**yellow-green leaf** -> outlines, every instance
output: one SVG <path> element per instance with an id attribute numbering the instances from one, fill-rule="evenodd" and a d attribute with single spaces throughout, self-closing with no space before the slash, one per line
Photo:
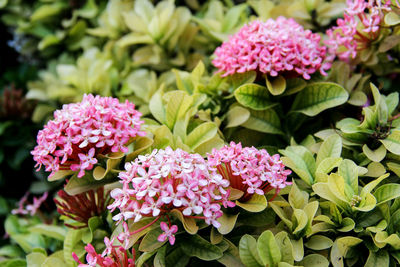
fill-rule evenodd
<path id="1" fill-rule="evenodd" d="M 253 212 L 260 212 L 264 210 L 267 206 L 267 200 L 265 196 L 263 195 L 253 194 L 251 198 L 248 201 L 244 202 L 236 201 L 236 205 L 248 211 Z"/>
<path id="2" fill-rule="evenodd" d="M 242 105 L 246 107 L 250 108 L 254 110 L 263 110 L 268 109 L 275 105 L 274 103 L 270 101 L 269 96 L 268 90 L 266 87 L 256 84 L 244 84 L 235 90 L 234 94 L 237 101 Z"/>
<path id="3" fill-rule="evenodd" d="M 282 76 L 272 77 L 268 78 L 266 75 L 266 85 L 269 91 L 272 95 L 279 95 L 283 93 L 285 91 L 286 87 L 286 81 L 284 77 Z"/>

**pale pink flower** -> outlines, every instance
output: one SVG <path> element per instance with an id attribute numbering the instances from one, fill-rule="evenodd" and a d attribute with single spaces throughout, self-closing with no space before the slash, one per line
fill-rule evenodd
<path id="1" fill-rule="evenodd" d="M 318 71 L 325 75 L 325 70 L 330 69 L 330 62 L 325 62 L 327 48 L 320 45 L 320 36 L 311 32 L 310 30 L 306 30 L 293 19 L 287 19 L 283 17 L 279 17 L 275 20 L 269 18 L 265 23 L 257 20 L 242 27 L 239 32 L 232 36 L 214 51 L 215 58 L 211 63 L 223 73 L 222 76 L 232 75 L 236 73 L 242 73 L 253 70 L 273 76 L 281 75 L 292 76 L 302 76 L 306 79 L 310 79 L 310 75 Z"/>
<path id="2" fill-rule="evenodd" d="M 220 149 L 213 149 L 211 154 L 207 154 L 209 169 L 213 174 L 222 176 L 225 180 L 229 180 L 231 188 L 239 189 L 245 193 L 241 198 L 242 201 L 246 201 L 254 194 L 263 195 L 270 190 L 275 189 L 276 194 L 283 188 L 292 183 L 287 181 L 287 176 L 292 172 L 286 168 L 280 159 L 279 155 L 270 156 L 265 149 L 257 149 L 254 147 L 242 147 L 240 143 L 236 144 L 232 141 L 229 146 L 226 145 Z"/>
<path id="3" fill-rule="evenodd" d="M 30 214 L 31 216 L 35 215 L 42 204 L 47 198 L 48 196 L 48 192 L 45 192 L 40 198 L 34 197 L 33 198 L 33 203 L 29 204 L 28 203 L 24 209 L 25 202 L 26 204 L 27 202 L 27 198 L 29 194 L 30 193 L 26 193 L 21 199 L 18 204 L 18 209 L 14 209 L 11 211 L 13 215 L 14 214 L 19 214 L 23 215 Z"/>
<path id="4" fill-rule="evenodd" d="M 111 195 L 115 202 L 108 206 L 109 210 L 119 209 L 119 213 L 115 214 L 113 219 L 119 222 L 129 220 L 137 222 L 144 217 L 155 217 L 154 223 L 161 217 L 169 218 L 169 213 L 175 209 L 180 211 L 186 217 L 204 220 L 207 224 L 219 225 L 216 221 L 222 214 L 221 209 L 221 205 L 233 207 L 234 203 L 228 200 L 230 192 L 228 189 L 230 183 L 218 174 L 213 174 L 208 171 L 208 167 L 206 162 L 202 156 L 198 154 L 190 154 L 180 149 L 172 150 L 169 146 L 164 150 L 155 150 L 150 155 L 140 156 L 134 161 L 125 165 L 126 171 L 120 172 L 119 177 L 123 186 L 112 190 Z"/>
<path id="5" fill-rule="evenodd" d="M 176 225 L 173 225 L 169 227 L 166 222 L 161 222 L 160 225 L 161 230 L 163 230 L 163 233 L 159 235 L 157 239 L 159 242 L 163 242 L 167 240 L 168 237 L 168 239 L 170 244 L 173 245 L 174 245 L 175 241 L 175 236 L 173 235 L 177 232 L 178 228 Z"/>
<path id="6" fill-rule="evenodd" d="M 125 146 L 131 138 L 144 134 L 140 129 L 141 124 L 144 122 L 140 120 L 141 113 L 135 110 L 135 105 L 129 102 L 121 103 L 116 98 L 95 96 L 91 95 L 84 95 L 82 102 L 64 105 L 62 109 L 54 112 L 54 120 L 49 121 L 38 134 L 37 139 L 38 144 L 31 153 L 37 163 L 38 171 L 43 164 L 45 166 L 45 170 L 50 172 L 50 177 L 60 170 L 68 170 L 79 171 L 78 177 L 82 177 L 86 170 L 91 170 L 97 162 L 96 157 L 100 154 L 104 155 L 117 151 L 127 152 L 128 148 Z"/>

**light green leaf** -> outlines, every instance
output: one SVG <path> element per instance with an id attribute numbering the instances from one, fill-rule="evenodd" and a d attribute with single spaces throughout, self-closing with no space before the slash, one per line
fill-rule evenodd
<path id="1" fill-rule="evenodd" d="M 149 108 L 152 114 L 159 122 L 164 123 L 165 123 L 166 119 L 166 114 L 165 107 L 162 100 L 163 94 L 163 90 L 164 86 L 161 86 L 161 87 L 152 97 L 149 103 Z"/>
<path id="2" fill-rule="evenodd" d="M 333 83 L 323 82 L 313 83 L 306 86 L 302 91 L 298 93 L 293 104 L 292 109 L 295 112 L 300 112 L 308 116 L 315 116 L 321 112 L 327 109 L 338 106 L 345 103 L 348 98 L 348 92 L 344 88 L 337 84 Z"/>
<path id="3" fill-rule="evenodd" d="M 281 254 L 280 249 L 278 245 L 272 232 L 268 230 L 263 232 L 260 236 L 257 241 L 257 246 L 258 254 L 263 263 L 264 266 L 274 266 L 279 262 L 281 261 Z"/>
<path id="4" fill-rule="evenodd" d="M 215 123 L 211 122 L 206 122 L 201 124 L 191 131 L 188 135 L 186 139 L 185 144 L 188 145 L 191 149 L 195 149 L 202 144 L 208 141 L 214 137 L 217 134 L 218 128 Z"/>
<path id="5" fill-rule="evenodd" d="M 314 157 L 310 151 L 304 147 L 300 146 L 292 146 L 285 149 L 278 151 L 285 156 L 281 158 L 282 162 L 288 167 L 294 171 L 301 179 L 309 185 L 312 185 L 314 182 L 314 174 L 316 169 Z"/>
<path id="6" fill-rule="evenodd" d="M 398 130 L 393 130 L 391 134 L 384 139 L 380 139 L 379 141 L 384 145 L 386 149 L 393 153 L 397 155 L 400 155 L 400 131 Z"/>
<path id="7" fill-rule="evenodd" d="M 308 242 L 305 243 L 305 246 L 313 250 L 322 250 L 330 248 L 333 244 L 333 241 L 329 238 L 325 236 L 319 235 L 315 235 L 311 237 Z"/>
<path id="8" fill-rule="evenodd" d="M 400 184 L 389 183 L 391 184 L 387 184 L 383 185 L 376 189 L 376 190 L 373 195 L 374 195 L 377 201 L 377 205 L 379 205 L 386 202 L 396 198 L 400 197 Z"/>
<path id="9" fill-rule="evenodd" d="M 353 194 L 358 194 L 358 171 L 357 166 L 353 161 L 346 159 L 344 159 L 340 164 L 338 168 L 338 173 L 343 179 L 346 184 L 350 186 L 353 192 Z"/>
<path id="10" fill-rule="evenodd" d="M 47 256 L 39 252 L 33 252 L 29 254 L 26 257 L 27 262 L 27 266 L 32 267 L 41 267 L 44 261 L 46 260 Z"/>
<path id="11" fill-rule="evenodd" d="M 293 251 L 292 249 L 293 256 L 295 261 L 300 261 L 302 260 L 304 256 L 304 252 L 303 239 L 301 238 L 297 240 L 291 240 Z"/>
<path id="12" fill-rule="evenodd" d="M 331 172 L 334 168 L 338 167 L 341 162 L 342 162 L 342 158 L 326 158 L 320 162 L 316 170 L 316 173 L 320 173 L 327 174 Z"/>
<path id="13" fill-rule="evenodd" d="M 386 149 L 382 144 L 379 148 L 378 148 L 375 150 L 371 150 L 368 146 L 367 144 L 364 144 L 362 148 L 362 149 L 364 153 L 368 158 L 369 159 L 375 162 L 379 162 L 383 160 L 385 158 L 387 150 Z"/>
<path id="14" fill-rule="evenodd" d="M 280 249 L 281 257 L 281 262 L 285 262 L 290 264 L 294 264 L 294 260 L 292 252 L 293 251 L 293 247 L 287 232 L 283 231 L 281 231 L 275 235 L 275 239 Z"/>
<path id="15" fill-rule="evenodd" d="M 236 106 L 232 108 L 227 112 L 227 123 L 226 128 L 234 127 L 238 126 L 242 124 L 248 120 L 250 116 L 250 112 L 245 108 L 238 106 Z"/>
<path id="16" fill-rule="evenodd" d="M 285 91 L 286 87 L 286 81 L 284 77 L 282 76 L 272 77 L 268 78 L 266 75 L 266 84 L 267 88 L 271 94 L 276 96 L 281 94 Z"/>
<path id="17" fill-rule="evenodd" d="M 94 179 L 92 174 L 90 171 L 86 171 L 85 175 L 83 177 L 79 178 L 78 179 L 77 174 L 71 177 L 64 189 L 69 195 L 74 195 L 94 189 L 106 184 L 111 183 L 117 181 L 117 176 L 113 177 L 105 177 L 104 179 L 100 180 L 96 180 Z"/>
<path id="18" fill-rule="evenodd" d="M 262 261 L 258 253 L 257 244 L 255 238 L 250 235 L 246 234 L 240 239 L 239 246 L 239 252 L 240 258 L 244 264 L 248 267 L 261 267 L 263 266 Z"/>
<path id="19" fill-rule="evenodd" d="M 383 247 L 386 244 L 388 244 L 394 248 L 395 250 L 399 250 L 400 248 L 400 239 L 399 235 L 395 234 L 388 235 L 388 233 L 384 231 L 379 231 L 375 236 L 375 240 L 377 243 L 381 243 Z"/>
<path id="20" fill-rule="evenodd" d="M 260 212 L 264 210 L 267 206 L 267 200 L 265 196 L 263 195 L 253 194 L 251 198 L 248 201 L 244 202 L 236 201 L 236 205 L 248 211 L 253 212 Z"/>
<path id="21" fill-rule="evenodd" d="M 310 255 L 305 256 L 301 264 L 308 267 L 327 267 L 329 266 L 329 262 L 327 258 L 319 254 L 310 254 Z"/>
<path id="22" fill-rule="evenodd" d="M 281 127 L 280 119 L 277 114 L 273 109 L 266 109 L 268 110 L 258 111 L 250 110 L 250 116 L 248 120 L 240 126 L 253 130 L 265 133 L 278 134 L 283 134 Z"/>
<path id="23" fill-rule="evenodd" d="M 335 134 L 330 136 L 326 139 L 323 142 L 317 154 L 316 162 L 316 166 L 318 166 L 324 159 L 332 157 L 333 158 L 340 158 L 341 153 L 342 149 L 342 141 L 339 135 Z"/>
<path id="24" fill-rule="evenodd" d="M 223 213 L 223 215 L 216 220 L 220 223 L 221 223 L 221 226 L 217 229 L 220 234 L 225 235 L 231 232 L 233 229 L 236 223 L 239 213 L 234 215 Z"/>
<path id="25" fill-rule="evenodd" d="M 42 224 L 38 224 L 29 228 L 30 231 L 33 232 L 37 233 L 53 238 L 63 241 L 64 241 L 65 235 L 67 234 L 67 230 L 64 228 L 59 226 L 53 225 Z"/>
<path id="26" fill-rule="evenodd" d="M 269 100 L 269 96 L 268 91 L 266 87 L 255 84 L 244 84 L 235 90 L 234 94 L 237 101 L 242 105 L 246 107 L 250 108 L 254 110 L 265 110 L 270 108 L 275 105 L 274 103 Z"/>
<path id="27" fill-rule="evenodd" d="M 295 227 L 296 228 L 292 230 L 294 235 L 300 237 L 302 237 L 305 233 L 306 228 L 308 223 L 308 218 L 306 213 L 302 210 L 298 209 L 294 209 L 292 220 L 293 222 L 293 227 Z"/>
<path id="28" fill-rule="evenodd" d="M 368 170 L 366 174 L 364 175 L 367 176 L 374 177 L 378 177 L 386 173 L 386 169 L 383 164 L 382 164 L 379 162 L 372 162 L 368 164 L 367 169 Z"/>
<path id="29" fill-rule="evenodd" d="M 307 192 L 300 190 L 297 186 L 295 182 L 292 183 L 291 190 L 290 190 L 288 199 L 290 204 L 293 208 L 302 209 L 305 207 L 308 202 L 309 196 Z"/>
<path id="30" fill-rule="evenodd" d="M 384 21 L 387 25 L 392 26 L 399 24 L 400 24 L 400 17 L 396 12 L 392 11 L 392 12 L 387 13 L 384 18 Z"/>

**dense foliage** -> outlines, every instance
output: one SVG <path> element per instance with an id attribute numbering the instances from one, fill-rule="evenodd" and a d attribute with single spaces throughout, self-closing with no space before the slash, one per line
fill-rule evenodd
<path id="1" fill-rule="evenodd" d="M 0 0 L 1 34 L 9 41 L 2 45 L 0 83 L 0 218 L 4 226 L 4 237 L 0 244 L 0 266 L 202 266 L 206 261 L 211 266 L 283 267 L 292 266 L 400 266 L 400 126 L 398 82 L 400 70 L 400 3 L 395 0 L 246 0 L 199 0 L 88 0 L 84 1 L 50 0 Z"/>

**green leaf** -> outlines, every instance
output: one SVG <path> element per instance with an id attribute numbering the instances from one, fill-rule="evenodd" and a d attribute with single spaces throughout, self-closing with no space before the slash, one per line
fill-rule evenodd
<path id="1" fill-rule="evenodd" d="M 282 162 L 288 167 L 294 171 L 301 179 L 309 185 L 312 185 L 314 182 L 314 175 L 316 168 L 315 160 L 313 154 L 309 150 L 302 146 L 291 146 L 283 150 L 278 151 L 285 156 L 281 158 Z"/>
<path id="2" fill-rule="evenodd" d="M 305 257 L 301 263 L 303 265 L 309 267 L 329 267 L 329 262 L 327 258 L 319 254 L 310 254 Z"/>
<path id="3" fill-rule="evenodd" d="M 214 137 L 217 134 L 218 128 L 216 124 L 212 122 L 205 122 L 196 127 L 194 130 L 189 133 L 186 139 L 185 144 L 189 146 L 191 149 L 195 149 L 202 144 L 208 141 Z"/>
<path id="4" fill-rule="evenodd" d="M 44 261 L 46 260 L 47 256 L 39 252 L 35 252 L 28 254 L 26 257 L 27 262 L 27 266 L 32 267 L 41 267 Z"/>
<path id="5" fill-rule="evenodd" d="M 275 239 L 280 249 L 281 257 L 281 261 L 284 262 L 294 265 L 294 260 L 292 252 L 293 251 L 293 247 L 287 232 L 283 231 L 281 231 L 275 235 Z"/>
<path id="6" fill-rule="evenodd" d="M 341 153 L 342 149 L 342 141 L 339 135 L 335 134 L 330 136 L 326 139 L 323 142 L 317 154 L 316 162 L 316 166 L 318 166 L 324 159 L 332 157 L 333 158 L 340 158 Z"/>
<path id="7" fill-rule="evenodd" d="M 303 239 L 301 238 L 297 240 L 291 240 L 292 246 L 293 251 L 292 249 L 293 256 L 295 261 L 300 261 L 302 260 L 304 256 L 304 252 Z"/>
<path id="8" fill-rule="evenodd" d="M 237 219 L 240 213 L 231 215 L 232 214 L 223 213 L 223 215 L 216 220 L 220 223 L 221 223 L 221 226 L 217 229 L 220 234 L 225 235 L 229 233 L 233 230 L 237 220 Z"/>
<path id="9" fill-rule="evenodd" d="M 247 71 L 249 72 L 241 73 L 236 73 L 230 76 L 229 75 L 229 79 L 231 80 L 234 90 L 235 89 L 242 85 L 247 84 L 252 84 L 255 80 L 257 76 L 257 73 L 254 71 Z"/>
<path id="10" fill-rule="evenodd" d="M 248 267 L 261 267 L 263 266 L 262 261 L 259 255 L 258 254 L 257 243 L 254 237 L 251 236 L 247 234 L 246 234 L 240 239 L 239 246 L 239 252 L 240 258 L 244 264 Z"/>
<path id="11" fill-rule="evenodd" d="M 392 12 L 387 13 L 384 18 L 384 22 L 389 26 L 393 26 L 399 24 L 400 24 L 400 17 L 397 13 L 392 11 Z"/>
<path id="12" fill-rule="evenodd" d="M 268 79 L 267 75 L 266 77 L 266 84 L 267 88 L 271 94 L 276 96 L 281 94 L 285 91 L 286 87 L 286 81 L 284 77 L 283 76 L 271 77 Z"/>
<path id="13" fill-rule="evenodd" d="M 166 113 L 165 106 L 164 106 L 162 98 L 163 98 L 163 90 L 164 86 L 161 86 L 159 90 L 151 97 L 149 104 L 149 108 L 152 114 L 159 122 L 164 123 L 165 123 L 166 119 Z"/>
<path id="14" fill-rule="evenodd" d="M 385 267 L 385 266 L 389 267 L 389 265 L 390 261 L 388 252 L 385 250 L 381 250 L 377 252 L 370 251 L 369 256 L 365 265 L 363 266 L 366 267 Z"/>
<path id="15" fill-rule="evenodd" d="M 393 130 L 391 134 L 384 139 L 380 139 L 379 141 L 384 145 L 386 149 L 394 154 L 399 155 L 400 155 L 400 131 L 398 130 Z"/>
<path id="16" fill-rule="evenodd" d="M 234 107 L 230 109 L 227 113 L 227 123 L 226 128 L 234 127 L 238 126 L 242 124 L 248 120 L 250 116 L 250 112 L 246 109 L 242 107 L 238 106 L 234 106 Z"/>
<path id="17" fill-rule="evenodd" d="M 85 175 L 83 177 L 79 178 L 78 179 L 77 174 L 71 177 L 64 189 L 69 195 L 74 195 L 82 193 L 90 190 L 95 189 L 103 185 L 117 181 L 117 176 L 113 177 L 105 177 L 104 179 L 100 180 L 96 180 L 94 179 L 92 174 L 90 171 L 86 171 Z"/>
<path id="18" fill-rule="evenodd" d="M 236 205 L 248 211 L 253 212 L 260 212 L 264 210 L 267 206 L 267 200 L 265 196 L 263 195 L 253 194 L 251 198 L 248 201 L 244 202 L 236 201 Z"/>
<path id="19" fill-rule="evenodd" d="M 166 258 L 166 266 L 183 267 L 189 266 L 188 265 L 190 258 L 190 257 L 185 254 L 182 249 L 182 246 L 178 246 L 171 252 L 169 252 Z"/>
<path id="20" fill-rule="evenodd" d="M 154 266 L 155 267 L 164 267 L 166 266 L 166 262 L 165 258 L 166 256 L 166 252 L 167 246 L 163 246 L 162 248 L 158 250 L 153 262 Z"/>
<path id="21" fill-rule="evenodd" d="M 183 216 L 182 212 L 177 209 L 173 209 L 170 213 L 174 216 L 181 222 L 185 229 L 188 233 L 193 235 L 196 234 L 199 228 L 196 224 L 196 221 L 192 218 L 190 218 Z"/>
<path id="22" fill-rule="evenodd" d="M 258 254 L 263 263 L 264 266 L 274 266 L 279 262 L 281 261 L 281 254 L 280 249 L 278 245 L 272 232 L 268 230 L 263 232 L 260 236 L 257 241 L 257 246 Z"/>
<path id="23" fill-rule="evenodd" d="M 157 251 L 153 251 L 149 252 L 146 252 L 142 253 L 138 259 L 137 258 L 136 265 L 138 267 L 140 267 L 144 265 Z"/>
<path id="24" fill-rule="evenodd" d="M 389 183 L 391 184 L 387 184 L 383 185 L 376 189 L 376 190 L 373 195 L 374 195 L 377 201 L 377 205 L 379 205 L 386 202 L 396 198 L 400 197 L 400 184 Z"/>
<path id="25" fill-rule="evenodd" d="M 158 236 L 162 234 L 163 231 L 159 227 L 149 231 L 144 237 L 140 243 L 139 248 L 140 251 L 146 252 L 150 252 L 154 251 L 164 245 L 167 241 L 161 242 L 160 242 L 157 240 Z"/>
<path id="26" fill-rule="evenodd" d="M 340 164 L 338 168 L 338 173 L 344 180 L 344 182 L 352 188 L 353 194 L 358 194 L 358 173 L 357 166 L 353 161 L 346 159 L 344 159 Z"/>
<path id="27" fill-rule="evenodd" d="M 327 109 L 338 106 L 345 103 L 348 98 L 348 92 L 344 88 L 339 85 L 334 83 L 324 82 L 320 82 L 318 83 L 313 83 L 306 86 L 302 91 L 298 93 L 293 104 L 292 109 L 295 112 L 300 112 L 308 116 L 315 116 L 321 112 Z"/>
<path id="28" fill-rule="evenodd" d="M 305 246 L 313 250 L 322 250 L 330 248 L 333 244 L 333 241 L 329 238 L 325 236 L 319 235 L 315 235 L 311 237 L 308 242 L 305 243 Z"/>
<path id="29" fill-rule="evenodd" d="M 194 256 L 202 260 L 211 261 L 211 260 L 215 260 L 220 258 L 224 255 L 223 254 L 221 250 L 218 246 L 213 245 L 198 235 L 194 235 L 192 236 L 183 238 L 181 241 L 181 247 L 184 253 L 189 256 Z"/>
<path id="30" fill-rule="evenodd" d="M 292 78 L 286 80 L 286 89 L 284 95 L 291 95 L 296 93 L 302 90 L 306 87 L 307 83 L 304 79 L 298 78 Z"/>
<path id="31" fill-rule="evenodd" d="M 294 181 L 293 182 L 293 183 L 290 190 L 288 199 L 290 204 L 293 208 L 302 209 L 305 207 L 308 202 L 309 197 L 308 193 L 299 189 Z"/>
<path id="32" fill-rule="evenodd" d="M 66 6 L 61 2 L 55 2 L 57 3 L 47 5 L 43 5 L 36 9 L 34 11 L 30 18 L 32 22 L 43 20 L 49 17 L 54 16 L 60 13 Z"/>
<path id="33" fill-rule="evenodd" d="M 272 109 L 266 109 L 268 110 L 258 111 L 250 110 L 250 116 L 248 120 L 240 126 L 253 130 L 265 133 L 276 134 L 283 134 L 281 127 L 280 119 L 276 112 Z"/>
<path id="34" fill-rule="evenodd" d="M 38 224 L 29 228 L 30 231 L 33 232 L 37 233 L 53 238 L 63 241 L 64 241 L 65 235 L 67 234 L 67 230 L 64 228 L 59 226 L 53 225 L 42 224 Z"/>
<path id="35" fill-rule="evenodd" d="M 244 84 L 235 90 L 234 94 L 237 101 L 242 105 L 246 107 L 250 108 L 254 110 L 265 110 L 270 108 L 275 105 L 274 103 L 269 100 L 269 95 L 268 91 L 266 87 L 255 84 Z"/>
<path id="36" fill-rule="evenodd" d="M 379 162 L 383 160 L 385 158 L 387 150 L 386 149 L 382 144 L 379 148 L 375 149 L 377 150 L 372 150 L 369 148 L 367 144 L 364 144 L 362 148 L 363 151 L 367 158 L 375 162 Z"/>
<path id="37" fill-rule="evenodd" d="M 72 252 L 75 252 L 80 258 L 86 252 L 82 245 L 80 253 L 79 251 L 77 251 L 79 248 L 78 242 L 79 243 L 81 242 L 82 234 L 83 230 L 79 229 L 80 230 L 74 229 L 70 229 L 67 233 L 64 240 L 63 250 L 64 252 L 64 258 L 67 264 L 72 265 L 76 263 L 72 257 Z"/>

